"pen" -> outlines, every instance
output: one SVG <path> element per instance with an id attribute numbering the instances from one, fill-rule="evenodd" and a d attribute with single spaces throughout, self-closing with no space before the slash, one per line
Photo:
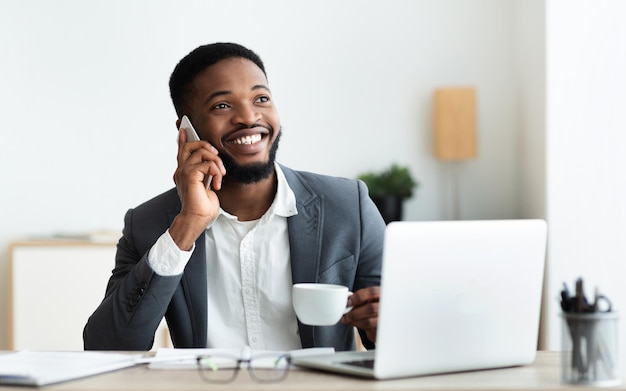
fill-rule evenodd
<path id="1" fill-rule="evenodd" d="M 566 283 L 564 281 L 563 285 L 563 289 L 561 291 L 561 307 L 564 312 L 569 312 L 571 308 L 571 297 Z"/>
<path id="2" fill-rule="evenodd" d="M 585 302 L 583 288 L 583 282 L 582 278 L 580 278 L 576 280 L 576 297 L 575 295 L 576 300 L 575 305 L 576 303 L 575 311 L 580 313 L 584 311 L 585 306 Z"/>
<path id="3" fill-rule="evenodd" d="M 177 355 L 155 356 L 146 356 L 140 357 L 135 360 L 135 364 L 142 364 L 158 362 L 179 361 L 192 360 L 196 360 L 197 356 L 198 355 L 183 354 Z"/>

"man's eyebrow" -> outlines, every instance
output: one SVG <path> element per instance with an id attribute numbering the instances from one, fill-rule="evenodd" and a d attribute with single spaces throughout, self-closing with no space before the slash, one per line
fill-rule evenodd
<path id="1" fill-rule="evenodd" d="M 253 86 L 252 90 L 256 90 L 261 89 L 268 90 L 266 91 L 271 92 L 268 86 L 260 84 Z"/>
<path id="2" fill-rule="evenodd" d="M 205 101 L 205 104 L 209 103 L 212 100 L 216 97 L 225 95 L 229 95 L 233 92 L 229 90 L 221 90 L 223 91 L 218 91 L 214 92 L 207 97 Z M 271 91 L 268 86 L 261 84 L 257 84 L 259 85 L 255 85 L 250 89 L 253 91 L 261 89 L 266 90 L 271 93 Z"/>
<path id="3" fill-rule="evenodd" d="M 232 94 L 232 91 L 226 90 L 222 90 L 224 91 L 217 91 L 209 95 L 205 100 L 205 104 L 209 103 L 212 100 L 216 97 L 219 96 Z"/>

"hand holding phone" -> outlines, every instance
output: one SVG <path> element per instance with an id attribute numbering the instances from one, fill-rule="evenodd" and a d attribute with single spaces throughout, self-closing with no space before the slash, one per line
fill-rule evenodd
<path id="1" fill-rule="evenodd" d="M 186 133 L 187 138 L 187 142 L 196 141 L 200 141 L 200 139 L 189 119 L 186 115 L 183 115 L 182 120 L 181 118 L 180 128 L 184 129 Z M 207 190 L 210 188 L 211 182 L 213 177 L 210 175 L 205 175 L 204 181 L 203 181 Z"/>

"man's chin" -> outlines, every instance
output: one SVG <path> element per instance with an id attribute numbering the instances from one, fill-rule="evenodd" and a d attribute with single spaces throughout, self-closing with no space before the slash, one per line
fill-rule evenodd
<path id="1" fill-rule="evenodd" d="M 220 156 L 224 164 L 226 171 L 225 179 L 234 181 L 243 184 L 253 184 L 268 178 L 272 175 L 275 169 L 274 164 L 281 134 L 280 132 L 271 148 L 268 160 L 266 162 L 262 162 L 246 164 L 239 164 L 227 153 L 221 153 Z"/>
<path id="2" fill-rule="evenodd" d="M 237 165 L 226 168 L 226 176 L 242 184 L 254 184 L 270 177 L 274 171 L 274 162 L 268 162 L 266 163 L 258 163 L 241 166 Z"/>

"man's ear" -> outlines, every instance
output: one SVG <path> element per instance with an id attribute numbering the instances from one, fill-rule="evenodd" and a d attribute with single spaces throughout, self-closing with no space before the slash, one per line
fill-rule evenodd
<path id="1" fill-rule="evenodd" d="M 180 126 L 181 120 L 180 118 L 176 120 L 176 129 L 179 130 L 180 130 Z"/>

